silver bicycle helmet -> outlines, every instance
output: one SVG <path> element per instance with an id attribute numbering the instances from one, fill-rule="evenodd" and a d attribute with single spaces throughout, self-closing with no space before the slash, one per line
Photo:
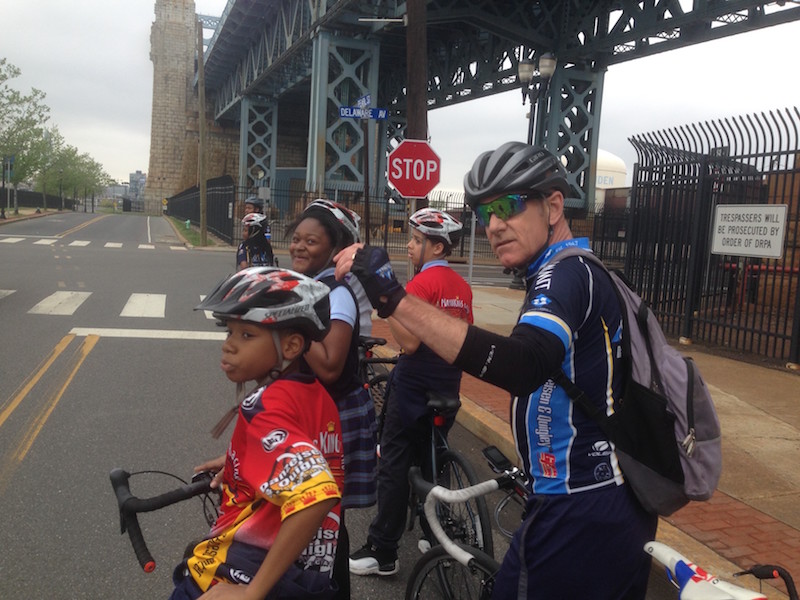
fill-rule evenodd
<path id="1" fill-rule="evenodd" d="M 309 339 L 318 341 L 324 338 L 330 326 L 329 288 L 324 284 L 290 270 L 273 267 L 251 267 L 237 272 L 223 280 L 194 310 L 210 310 L 216 318 L 223 320 L 233 319 L 247 321 L 276 328 L 292 328 L 303 332 Z"/>
<path id="2" fill-rule="evenodd" d="M 572 189 L 567 180 L 567 173 L 558 158 L 546 149 L 519 142 L 507 142 L 495 150 L 482 153 L 475 161 L 471 169 L 464 177 L 465 201 L 472 209 L 483 200 L 507 193 L 518 193 L 530 191 L 546 193 L 554 189 L 562 192 L 565 197 L 572 195 Z"/>
<path id="3" fill-rule="evenodd" d="M 342 227 L 352 238 L 354 243 L 360 241 L 359 227 L 360 219 L 359 215 L 341 204 L 325 199 L 317 199 L 308 204 L 304 210 L 302 215 L 311 214 L 318 210 L 324 210 L 331 214 Z"/>
<path id="4" fill-rule="evenodd" d="M 446 241 L 450 246 L 455 245 L 462 229 L 462 223 L 447 213 L 430 207 L 426 207 L 419 210 L 412 215 L 409 219 L 410 226 L 427 236 L 439 237 Z"/>
<path id="5" fill-rule="evenodd" d="M 242 225 L 248 228 L 249 235 L 252 236 L 263 230 L 266 224 L 267 217 L 265 215 L 258 213 L 251 213 L 244 216 L 242 220 Z"/>

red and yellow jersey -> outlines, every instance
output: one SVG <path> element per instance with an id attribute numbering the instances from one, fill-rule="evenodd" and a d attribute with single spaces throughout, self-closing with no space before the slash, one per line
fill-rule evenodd
<path id="1" fill-rule="evenodd" d="M 228 450 L 222 484 L 223 499 L 220 514 L 207 539 L 197 545 L 187 565 L 194 579 L 203 591 L 218 581 L 249 583 L 274 541 L 283 519 L 298 511 L 324 500 L 341 497 L 343 481 L 341 428 L 337 409 L 327 392 L 314 377 L 294 374 L 255 391 L 243 401 Z M 301 568 L 331 575 L 338 537 L 340 508 L 338 504 L 327 516 L 315 537 L 297 561 Z"/>

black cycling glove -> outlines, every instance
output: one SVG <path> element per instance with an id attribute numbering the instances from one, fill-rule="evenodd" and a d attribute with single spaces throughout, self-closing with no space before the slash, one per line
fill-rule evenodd
<path id="1" fill-rule="evenodd" d="M 357 251 L 350 270 L 358 279 L 365 291 L 373 307 L 377 309 L 378 317 L 385 318 L 391 316 L 400 301 L 406 294 L 405 290 L 399 283 L 393 271 L 388 255 L 381 247 L 365 246 Z"/>

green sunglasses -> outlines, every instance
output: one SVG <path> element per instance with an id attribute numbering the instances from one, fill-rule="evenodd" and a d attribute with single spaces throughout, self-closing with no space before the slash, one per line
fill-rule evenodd
<path id="1" fill-rule="evenodd" d="M 486 203 L 476 205 L 474 210 L 479 224 L 485 227 L 488 226 L 492 214 L 504 221 L 524 211 L 526 207 L 527 200 L 534 200 L 542 197 L 541 195 L 523 194 L 506 194 Z"/>

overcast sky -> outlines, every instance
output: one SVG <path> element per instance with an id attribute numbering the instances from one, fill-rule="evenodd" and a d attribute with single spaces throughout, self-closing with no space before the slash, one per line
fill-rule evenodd
<path id="1" fill-rule="evenodd" d="M 148 170 L 152 89 L 149 34 L 154 17 L 153 0 L 6 0 L 0 13 L 0 55 L 23 71 L 11 85 L 26 93 L 34 86 L 46 93 L 45 103 L 51 108 L 51 124 L 57 125 L 66 142 L 100 162 L 111 177 L 127 181 L 129 172 Z M 605 78 L 599 146 L 623 159 L 630 173 L 637 156 L 627 139 L 634 135 L 702 121 L 800 105 L 800 78 L 795 74 L 800 22 L 793 22 L 653 56 L 610 67 Z M 428 116 L 432 147 L 442 159 L 442 188 L 460 190 L 463 176 L 479 153 L 511 140 L 527 139 L 527 106 L 522 107 L 520 91 L 515 91 L 432 111 Z M 220 15 L 227 0 L 195 0 L 197 13 Z"/>

